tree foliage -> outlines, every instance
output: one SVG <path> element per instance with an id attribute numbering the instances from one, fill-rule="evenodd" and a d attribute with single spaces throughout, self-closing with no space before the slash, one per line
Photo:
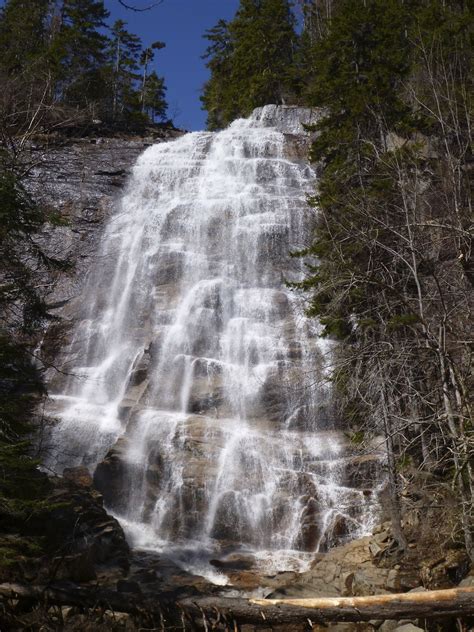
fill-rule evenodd
<path id="1" fill-rule="evenodd" d="M 44 264 L 47 259 L 35 243 L 35 235 L 45 220 L 45 215 L 35 204 L 23 186 L 14 164 L 9 159 L 7 152 L 0 153 L 0 357 L 0 526 L 3 531 L 13 528 L 17 530 L 27 516 L 41 504 L 42 494 L 46 489 L 44 478 L 37 473 L 37 463 L 32 454 L 29 435 L 34 431 L 36 419 L 35 411 L 44 393 L 41 371 L 33 359 L 31 348 L 32 337 L 45 315 L 44 305 L 37 289 L 34 270 L 39 259 Z"/>
<path id="2" fill-rule="evenodd" d="M 125 22 L 118 20 L 112 26 L 108 25 L 109 12 L 105 8 L 103 0 L 62 0 L 56 4 L 45 0 L 8 0 L 0 12 L 0 76 L 6 85 L 15 87 L 14 95 L 3 95 L 17 99 L 16 112 L 25 114 L 24 119 L 30 121 L 31 107 L 40 101 L 51 109 L 50 123 L 52 118 L 54 126 L 74 124 L 81 113 L 83 121 L 100 120 L 115 127 L 145 124 L 150 120 L 147 111 L 153 119 L 166 120 L 165 84 L 162 77 L 148 69 L 155 50 L 165 44 L 143 47 L 140 38 L 127 30 Z M 145 92 L 153 96 L 153 107 L 148 108 L 143 105 Z M 147 85 L 153 73 L 152 88 Z M 17 87 L 12 79 L 17 79 Z"/>
<path id="3" fill-rule="evenodd" d="M 204 108 L 209 112 L 208 125 L 210 129 L 222 127 L 238 116 L 246 116 L 256 107 L 271 103 L 282 103 L 291 98 L 294 91 L 292 68 L 296 44 L 295 21 L 290 4 L 287 0 L 241 0 L 239 8 L 233 20 L 228 23 L 221 20 L 205 34 L 210 43 L 205 55 L 211 76 L 204 89 L 202 100 Z"/>
<path id="4" fill-rule="evenodd" d="M 473 555 L 472 530 L 474 443 L 470 394 L 472 387 L 471 371 L 472 301 L 471 209 L 469 191 L 472 91 L 472 9 L 464 2 L 445 3 L 437 0 L 342 0 L 335 5 L 325 35 L 314 38 L 311 52 L 314 61 L 306 90 L 307 103 L 324 109 L 311 156 L 323 165 L 323 174 L 311 203 L 319 210 L 312 245 L 299 255 L 306 258 L 309 275 L 300 287 L 313 293 L 309 313 L 319 318 L 326 335 L 341 340 L 333 376 L 342 407 L 341 413 L 354 432 L 381 433 L 385 436 L 391 495 L 392 519 L 400 545 L 405 545 L 400 513 L 403 483 L 399 463 L 411 463 L 438 476 L 451 478 L 459 503 L 459 520 L 466 547 Z"/>

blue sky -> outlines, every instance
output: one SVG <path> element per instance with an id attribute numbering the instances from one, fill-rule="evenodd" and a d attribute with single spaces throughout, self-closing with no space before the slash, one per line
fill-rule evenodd
<path id="1" fill-rule="evenodd" d="M 157 52 L 155 60 L 155 68 L 159 74 L 164 76 L 168 90 L 169 116 L 173 119 L 176 126 L 189 130 L 199 130 L 205 128 L 206 113 L 202 111 L 199 99 L 202 87 L 207 77 L 205 62 L 201 57 L 208 42 L 202 38 L 204 32 L 215 24 L 220 18 L 227 19 L 232 18 L 239 4 L 239 0 L 165 0 L 159 5 L 149 11 L 138 13 L 123 8 L 117 0 L 105 0 L 105 4 L 111 14 L 110 22 L 120 18 L 128 22 L 128 30 L 139 35 L 142 39 L 145 46 L 158 39 L 166 43 L 166 48 Z M 126 0 L 127 4 L 142 7 L 150 5 L 153 0 Z"/>

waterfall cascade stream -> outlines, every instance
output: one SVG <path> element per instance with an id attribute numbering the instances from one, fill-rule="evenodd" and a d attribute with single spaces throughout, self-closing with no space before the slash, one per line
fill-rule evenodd
<path id="1" fill-rule="evenodd" d="M 126 189 L 106 230 L 82 299 L 82 305 L 68 350 L 68 377 L 53 390 L 51 408 L 57 422 L 51 434 L 50 466 L 56 470 L 84 463 L 90 468 L 109 508 L 121 522 L 132 544 L 138 548 L 181 553 L 183 563 L 197 552 L 250 551 L 266 568 L 288 568 L 292 560 L 303 561 L 336 538 L 364 532 L 372 519 L 370 493 L 352 482 L 346 471 L 352 455 L 343 438 L 332 428 L 330 393 L 323 380 L 330 346 L 318 336 L 318 323 L 305 318 L 303 300 L 284 281 L 301 278 L 303 264 L 288 253 L 307 244 L 311 215 L 305 196 L 314 188 L 314 171 L 290 149 L 303 132 L 300 121 L 311 122 L 312 112 L 268 105 L 219 133 L 199 132 L 149 147 L 138 159 Z"/>

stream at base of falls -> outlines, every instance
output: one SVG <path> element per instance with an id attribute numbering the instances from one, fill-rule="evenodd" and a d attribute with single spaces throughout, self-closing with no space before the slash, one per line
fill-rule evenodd
<path id="1" fill-rule="evenodd" d="M 58 377 L 51 388 L 49 416 L 57 420 L 49 436 L 50 454 L 48 467 L 60 473 L 65 467 L 88 466 L 109 510 L 121 523 L 132 547 L 167 555 L 184 569 L 225 585 L 225 564 L 252 565 L 263 573 L 306 569 L 317 552 L 367 532 L 375 519 L 375 493 L 380 480 L 380 460 L 361 457 L 342 432 L 335 428 L 329 376 L 332 344 L 319 336 L 319 323 L 304 316 L 305 298 L 286 283 L 304 278 L 303 262 L 289 254 L 310 244 L 313 210 L 306 204 L 317 180 L 306 158 L 310 140 L 301 123 L 314 123 L 319 114 L 299 108 L 266 106 L 218 133 L 198 132 L 151 146 L 140 156 L 106 229 L 78 306 L 66 354 L 69 377 Z"/>

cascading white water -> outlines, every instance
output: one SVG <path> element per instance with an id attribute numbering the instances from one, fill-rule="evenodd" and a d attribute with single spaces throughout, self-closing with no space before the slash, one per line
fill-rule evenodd
<path id="1" fill-rule="evenodd" d="M 268 105 L 219 133 L 191 133 L 171 142 L 153 145 L 139 157 L 126 191 L 103 236 L 103 244 L 83 298 L 84 310 L 69 347 L 68 368 L 73 374 L 53 397 L 57 422 L 51 438 L 53 468 L 84 464 L 96 470 L 96 483 L 136 546 L 155 549 L 177 547 L 218 549 L 247 548 L 264 558 L 269 553 L 276 567 L 287 551 L 316 551 L 336 528 L 346 533 L 363 529 L 370 515 L 367 493 L 346 483 L 344 446 L 339 435 L 331 430 L 329 396 L 323 380 L 327 347 L 317 335 L 317 323 L 304 318 L 301 298 L 289 289 L 284 280 L 301 278 L 300 261 L 289 258 L 289 252 L 307 244 L 310 214 L 305 197 L 314 187 L 314 173 L 306 163 L 290 156 L 288 146 L 294 138 L 283 132 L 302 133 L 300 118 L 311 113 Z"/>

